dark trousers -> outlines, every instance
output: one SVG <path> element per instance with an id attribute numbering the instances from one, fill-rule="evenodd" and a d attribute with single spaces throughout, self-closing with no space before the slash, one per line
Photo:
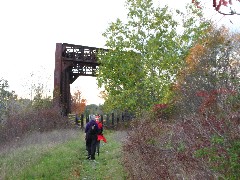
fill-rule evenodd
<path id="1" fill-rule="evenodd" d="M 97 141 L 96 146 L 96 150 L 99 157 L 100 144 L 100 141 Z"/>
<path id="2" fill-rule="evenodd" d="M 86 145 L 88 153 L 88 157 L 92 159 L 95 159 L 96 148 L 97 142 L 97 135 L 88 135 L 86 139 Z"/>

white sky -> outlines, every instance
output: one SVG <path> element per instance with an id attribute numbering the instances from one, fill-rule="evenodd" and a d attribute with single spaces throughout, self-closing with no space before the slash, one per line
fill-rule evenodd
<path id="1" fill-rule="evenodd" d="M 101 34 L 107 29 L 109 23 L 114 21 L 118 18 L 122 19 L 126 17 L 126 10 L 124 6 L 125 0 L 70 0 L 66 1 L 60 0 L 55 1 L 53 0 L 1 0 L 0 5 L 0 77 L 8 81 L 10 86 L 10 90 L 14 90 L 20 97 L 25 97 L 30 98 L 32 84 L 44 84 L 44 88 L 48 94 L 52 95 L 53 85 L 53 80 L 55 61 L 55 51 L 56 43 L 66 43 L 89 46 L 100 47 L 104 47 L 105 41 Z M 82 92 L 83 98 L 87 99 L 87 104 L 98 104 L 104 102 L 99 97 L 99 89 L 97 89 L 96 78 L 80 76 L 71 86 L 71 91 L 79 90 Z M 221 23 L 225 23 L 229 26 L 240 29 L 240 16 L 231 16 L 224 17 L 216 13 L 210 5 L 210 17 L 213 17 Z M 192 0 L 153 0 L 158 3 L 167 2 L 169 6 L 175 8 L 184 7 L 186 2 L 190 3 Z M 210 0 L 202 0 L 202 2 L 208 1 L 213 2 Z M 233 24 L 229 23 L 230 18 Z"/>

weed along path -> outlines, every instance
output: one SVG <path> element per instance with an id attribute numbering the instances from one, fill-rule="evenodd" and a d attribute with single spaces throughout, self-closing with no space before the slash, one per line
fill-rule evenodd
<path id="1" fill-rule="evenodd" d="M 96 160 L 94 161 L 85 159 L 87 154 L 84 137 L 84 133 L 80 130 L 60 130 L 44 133 L 40 133 L 36 132 L 28 135 L 9 145 L 3 148 L 0 148 L 0 180 L 23 179 L 21 180 L 30 179 L 66 179 L 70 180 L 81 179 L 91 180 L 94 179 L 110 179 L 119 180 L 126 179 L 126 172 L 125 172 L 121 162 L 122 155 L 121 150 L 121 140 L 126 137 L 126 132 L 110 131 L 106 130 L 104 134 L 108 141 L 106 144 L 101 142 L 100 153 L 99 157 L 96 154 Z"/>

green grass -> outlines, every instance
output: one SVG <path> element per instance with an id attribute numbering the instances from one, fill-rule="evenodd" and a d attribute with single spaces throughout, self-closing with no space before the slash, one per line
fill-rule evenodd
<path id="1" fill-rule="evenodd" d="M 78 137 L 59 144 L 49 143 L 42 145 L 37 144 L 19 148 L 9 153 L 1 154 L 0 157 L 0 179 L 63 179 L 89 179 L 87 180 L 96 179 L 112 179 L 117 180 L 126 179 L 126 174 L 121 163 L 121 143 L 115 136 L 115 132 L 109 131 L 105 131 L 105 135 L 108 141 L 107 143 L 101 143 L 100 154 L 99 158 L 96 154 L 96 161 L 86 160 L 86 153 L 87 155 L 83 132 L 78 133 Z"/>

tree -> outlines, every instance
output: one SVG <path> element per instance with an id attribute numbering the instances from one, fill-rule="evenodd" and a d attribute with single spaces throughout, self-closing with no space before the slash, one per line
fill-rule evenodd
<path id="1" fill-rule="evenodd" d="M 35 87 L 34 92 L 35 90 L 35 95 L 32 102 L 32 107 L 37 110 L 43 109 L 44 108 L 48 108 L 52 107 L 52 100 L 50 96 L 46 97 L 43 97 L 43 91 L 44 93 L 43 84 L 37 84 L 39 85 Z"/>
<path id="2" fill-rule="evenodd" d="M 13 100 L 16 100 L 17 98 L 17 94 L 16 96 L 14 91 L 11 92 L 7 90 L 9 87 L 8 81 L 3 79 L 2 77 L 0 80 L 0 120 L 5 116 L 9 115 L 8 114 L 9 109 L 13 104 Z"/>
<path id="3" fill-rule="evenodd" d="M 230 105 L 239 104 L 239 95 L 230 100 L 229 98 L 235 93 L 239 94 L 239 84 L 240 80 L 239 71 L 239 46 L 240 34 L 230 34 L 228 30 L 223 27 L 219 29 L 212 27 L 210 27 L 204 38 L 200 39 L 196 45 L 190 49 L 188 56 L 186 58 L 186 66 L 184 70 L 179 73 L 178 80 L 178 87 L 181 95 L 177 95 L 181 104 L 177 107 L 181 107 L 182 111 L 188 114 L 193 114 L 199 112 L 204 113 L 212 111 L 216 111 L 216 105 L 219 110 L 226 113 L 227 109 L 230 110 Z M 232 101 L 231 103 L 226 103 L 226 101 Z M 228 108 L 225 107 L 228 104 Z"/>
<path id="4" fill-rule="evenodd" d="M 81 114 L 85 111 L 86 103 L 86 99 L 82 99 L 82 96 L 80 91 L 78 89 L 76 93 L 75 91 L 74 94 L 72 97 L 71 104 L 71 108 L 72 112 L 74 112 L 76 114 Z"/>
<path id="5" fill-rule="evenodd" d="M 239 115 L 240 103 L 240 58 L 239 54 L 240 44 L 240 33 L 231 33 L 225 27 L 217 28 L 213 25 L 200 40 L 190 50 L 186 59 L 186 67 L 179 73 L 177 89 L 179 90 L 177 107 L 181 110 L 178 114 L 177 123 L 181 125 L 181 130 L 184 134 L 191 141 L 190 146 L 186 148 L 188 153 L 194 152 L 194 157 L 201 157 L 201 162 L 220 174 L 224 179 L 239 179 L 240 176 L 239 165 L 240 167 L 239 158 L 240 153 L 239 148 L 240 131 L 239 126 L 240 113 Z"/>
<path id="6" fill-rule="evenodd" d="M 95 114 L 101 114 L 101 111 L 100 113 L 101 109 L 98 109 L 102 107 L 95 104 L 89 104 L 91 105 L 87 105 L 85 109 L 85 113 L 88 115 L 93 114 L 97 115 Z"/>
<path id="7" fill-rule="evenodd" d="M 204 31 L 207 27 L 207 23 L 199 21 L 202 16 L 200 11 L 193 7 L 188 8 L 190 15 L 184 14 L 177 10 L 176 14 L 182 18 L 181 33 L 178 29 L 180 25 L 173 17 L 173 13 L 171 13 L 167 6 L 162 8 L 158 7 L 155 8 L 151 0 L 130 0 L 126 2 L 126 6 L 129 10 L 128 15 L 128 21 L 125 23 L 118 18 L 115 23 L 111 23 L 109 27 L 103 35 L 107 40 L 106 45 L 110 50 L 102 55 L 100 55 L 100 63 L 98 79 L 99 86 L 104 86 L 105 90 L 105 105 L 109 110 L 116 109 L 133 111 L 138 112 L 151 108 L 153 104 L 162 103 L 168 103 L 172 97 L 172 93 L 170 87 L 183 64 L 182 60 L 191 45 Z"/>

